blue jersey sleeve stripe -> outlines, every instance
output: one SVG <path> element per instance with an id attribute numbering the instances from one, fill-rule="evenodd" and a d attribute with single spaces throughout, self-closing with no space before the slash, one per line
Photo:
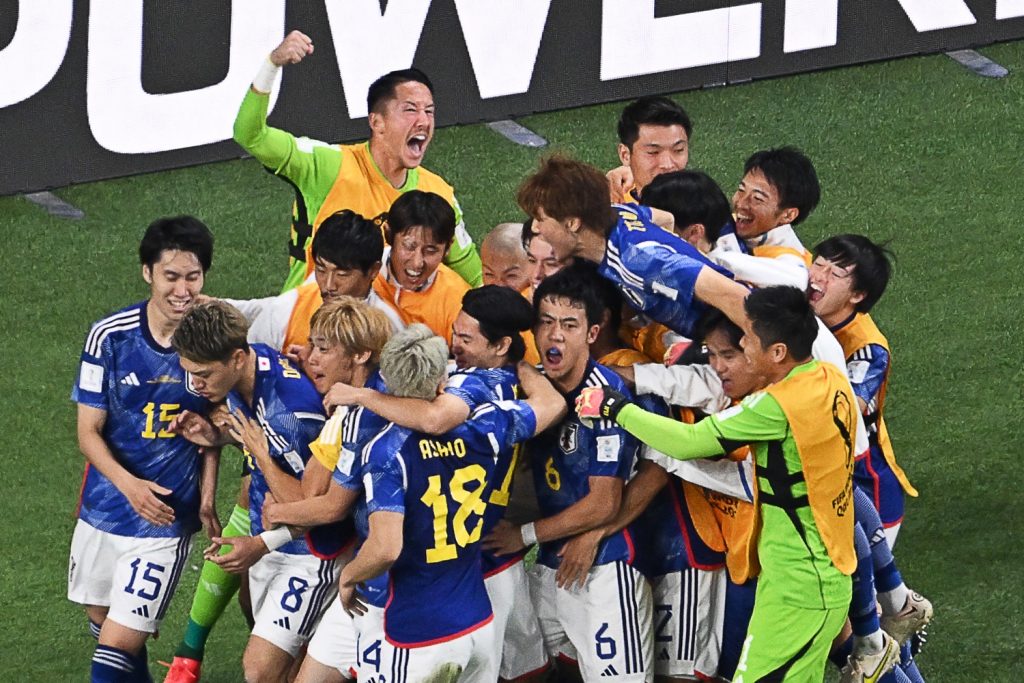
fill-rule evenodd
<path id="1" fill-rule="evenodd" d="M 85 352 L 94 357 L 99 357 L 100 355 L 102 344 L 109 335 L 114 332 L 131 330 L 139 327 L 141 323 L 137 315 L 134 319 L 128 320 L 114 324 L 106 325 L 99 331 L 93 330 L 98 335 L 87 342 Z"/>

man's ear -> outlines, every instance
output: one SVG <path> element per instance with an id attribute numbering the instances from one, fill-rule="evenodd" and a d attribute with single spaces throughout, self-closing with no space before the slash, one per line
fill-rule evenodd
<path id="1" fill-rule="evenodd" d="M 512 337 L 508 336 L 504 336 L 494 343 L 495 350 L 498 355 L 506 355 L 510 348 L 512 341 Z"/>
<path id="2" fill-rule="evenodd" d="M 706 231 L 705 226 L 700 223 L 695 223 L 676 231 L 676 234 L 681 238 L 696 248 L 700 247 L 700 242 L 705 241 Z"/>
<path id="3" fill-rule="evenodd" d="M 375 279 L 379 273 L 382 267 L 382 262 L 377 261 L 367 270 L 367 274 L 371 280 Z"/>
<path id="4" fill-rule="evenodd" d="M 780 210 L 780 225 L 787 224 L 792 224 L 799 216 L 800 212 L 798 208 L 794 207 L 791 207 Z"/>
<path id="5" fill-rule="evenodd" d="M 862 291 L 854 291 L 851 295 L 849 302 L 855 306 L 866 298 L 866 293 Z"/>
<path id="6" fill-rule="evenodd" d="M 781 342 L 778 342 L 773 344 L 769 347 L 768 352 L 772 362 L 779 364 L 784 362 L 789 352 L 787 345 Z"/>
<path id="7" fill-rule="evenodd" d="M 362 366 L 368 364 L 372 355 L 372 351 L 363 351 L 354 355 L 353 358 L 354 364 Z"/>
<path id="8" fill-rule="evenodd" d="M 243 367 L 248 356 L 248 351 L 241 349 L 235 349 L 232 353 L 230 361 L 235 367 L 239 369 Z"/>
<path id="9" fill-rule="evenodd" d="M 151 285 L 153 282 L 152 271 L 151 267 L 147 264 L 143 264 L 141 268 L 142 272 L 142 276 L 145 282 Z"/>
<path id="10" fill-rule="evenodd" d="M 588 345 L 594 343 L 598 337 L 601 329 L 600 325 L 593 325 L 588 329 L 587 340 Z"/>
<path id="11" fill-rule="evenodd" d="M 573 217 L 566 220 L 565 225 L 568 230 L 573 233 L 578 233 L 582 225 L 582 223 L 580 219 L 576 217 Z"/>
<path id="12" fill-rule="evenodd" d="M 617 148 L 618 154 L 619 159 L 622 165 L 629 166 L 630 162 L 631 156 L 630 148 L 624 144 L 619 143 Z"/>
<path id="13" fill-rule="evenodd" d="M 384 125 L 384 117 L 380 113 L 374 112 L 370 112 L 368 115 L 368 121 L 372 134 L 379 135 L 383 132 Z"/>

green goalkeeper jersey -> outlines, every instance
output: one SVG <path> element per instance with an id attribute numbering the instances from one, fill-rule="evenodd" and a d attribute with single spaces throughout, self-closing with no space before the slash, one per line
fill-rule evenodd
<path id="1" fill-rule="evenodd" d="M 808 486 L 803 477 L 802 462 L 790 424 L 779 402 L 767 392 L 759 392 L 745 398 L 742 403 L 691 425 L 649 413 L 632 404 L 624 406 L 616 419 L 624 428 L 655 449 L 677 459 L 689 459 L 725 454 L 744 444 L 752 445 L 756 464 L 761 528 L 757 546 L 761 568 L 759 591 L 769 591 L 774 597 L 794 606 L 816 609 L 842 608 L 849 604 L 852 581 L 832 562 L 809 504 L 789 509 L 764 502 L 765 497 L 799 499 L 808 495 Z M 785 379 L 816 370 L 820 366 L 816 360 L 795 367 Z"/>
<path id="2" fill-rule="evenodd" d="M 294 187 L 296 198 L 293 213 L 293 225 L 290 243 L 290 270 L 284 289 L 288 290 L 299 285 L 312 273 L 313 267 L 310 249 L 313 235 L 323 219 L 338 210 L 349 209 L 369 219 L 383 223 L 391 204 L 400 194 L 415 189 L 437 193 L 452 203 L 456 216 L 456 235 L 444 262 L 472 286 L 478 286 L 482 280 L 481 262 L 471 238 L 465 228 L 462 212 L 451 186 L 435 174 L 421 167 L 408 169 L 405 183 L 399 188 L 393 187 L 374 162 L 367 143 L 352 145 L 334 145 L 306 138 L 298 138 L 287 132 L 267 125 L 269 95 L 256 92 L 249 88 L 234 123 L 234 139 L 271 172 L 287 180 Z"/>

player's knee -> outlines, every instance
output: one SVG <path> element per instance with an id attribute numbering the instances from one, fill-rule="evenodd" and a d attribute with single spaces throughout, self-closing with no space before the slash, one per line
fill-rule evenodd
<path id="1" fill-rule="evenodd" d="M 269 652 L 268 648 L 256 646 L 251 641 L 244 654 L 242 664 L 245 683 L 281 683 L 286 680 L 286 675 L 293 659 L 287 656 L 273 656 L 277 654 L 286 654 Z"/>

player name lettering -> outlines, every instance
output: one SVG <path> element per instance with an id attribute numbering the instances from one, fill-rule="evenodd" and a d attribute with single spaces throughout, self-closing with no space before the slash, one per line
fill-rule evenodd
<path id="1" fill-rule="evenodd" d="M 467 451 L 465 442 L 460 437 L 452 441 L 439 441 L 427 439 L 420 439 L 419 444 L 420 451 L 423 459 L 428 459 L 454 456 L 460 458 L 465 457 Z"/>

